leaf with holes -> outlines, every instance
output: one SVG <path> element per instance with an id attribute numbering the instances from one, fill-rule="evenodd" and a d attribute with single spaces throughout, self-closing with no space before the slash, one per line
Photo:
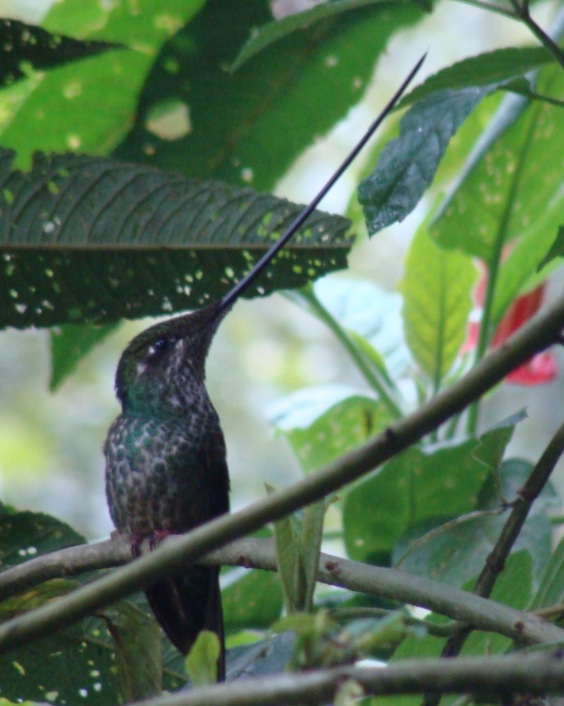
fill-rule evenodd
<path id="1" fill-rule="evenodd" d="M 161 45 L 200 8 L 203 0 L 138 0 L 134 3 L 65 0 L 65 2 L 52 2 L 41 26 L 54 35 L 68 35 L 90 41 L 116 42 L 128 48 L 112 50 L 53 68 L 38 79 L 25 83 L 26 94 L 18 100 L 6 126 L 2 125 L 0 145 L 17 150 L 19 166 L 28 164 L 34 151 L 57 152 L 71 149 L 93 154 L 105 154 L 115 146 L 130 127 L 140 89 Z"/>
<path id="2" fill-rule="evenodd" d="M 488 262 L 498 258 L 503 246 L 517 239 L 537 241 L 543 238 L 536 256 L 531 250 L 511 279 L 496 287 L 494 319 L 498 320 L 504 309 L 531 275 L 547 248 L 561 217 L 564 198 L 562 191 L 562 153 L 564 149 L 564 128 L 561 108 L 542 102 L 528 102 L 520 98 L 510 97 L 501 106 L 492 124 L 467 162 L 455 190 L 444 203 L 431 232 L 445 248 L 457 249 Z M 559 96 L 564 88 L 564 77 L 560 68 L 548 67 L 540 72 L 535 90 L 544 95 Z"/>
<path id="3" fill-rule="evenodd" d="M 210 0 L 195 18 L 170 39 L 157 58 L 140 95 L 139 108 L 133 127 L 115 153 L 120 158 L 147 163 L 194 178 L 217 178 L 243 186 L 249 184 L 260 190 L 270 190 L 303 151 L 346 116 L 348 110 L 361 100 L 372 76 L 375 62 L 396 30 L 414 24 L 424 13 L 412 2 L 356 2 L 323 3 L 308 23 L 309 11 L 273 21 L 268 2 L 256 0 L 235 3 L 231 0 Z M 234 72 L 228 71 L 245 41 L 257 32 L 269 35 L 281 29 L 284 35 Z M 301 29 L 288 32 L 288 23 L 302 22 Z"/>
<path id="4" fill-rule="evenodd" d="M 11 171 L 12 152 L 0 150 L 0 326 L 25 327 L 84 322 L 108 323 L 124 317 L 168 314 L 173 311 L 194 308 L 225 293 L 273 243 L 302 209 L 284 200 L 217 182 L 200 183 L 148 167 L 121 163 L 111 159 L 72 155 L 36 155 L 31 172 Z M 345 266 L 352 239 L 346 235 L 348 220 L 317 211 L 251 290 L 250 295 L 301 285 L 326 271 Z"/>

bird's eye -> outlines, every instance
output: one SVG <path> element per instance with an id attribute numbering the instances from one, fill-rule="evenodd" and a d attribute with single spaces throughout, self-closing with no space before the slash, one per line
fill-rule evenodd
<path id="1" fill-rule="evenodd" d="M 148 352 L 149 356 L 153 356 L 153 355 L 166 352 L 171 346 L 173 342 L 167 338 L 158 339 L 149 347 Z"/>

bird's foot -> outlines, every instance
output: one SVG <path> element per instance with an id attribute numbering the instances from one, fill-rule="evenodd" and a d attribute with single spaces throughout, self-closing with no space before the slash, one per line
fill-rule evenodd
<path id="1" fill-rule="evenodd" d="M 149 545 L 149 549 L 152 551 L 159 545 L 161 541 L 171 534 L 169 530 L 155 530 L 148 534 L 135 534 L 131 535 L 131 553 L 134 558 L 139 558 L 142 554 L 141 548 L 144 541 L 148 539 Z"/>
<path id="2" fill-rule="evenodd" d="M 149 537 L 149 545 L 152 550 L 156 548 L 160 542 L 171 534 L 169 530 L 154 530 Z"/>

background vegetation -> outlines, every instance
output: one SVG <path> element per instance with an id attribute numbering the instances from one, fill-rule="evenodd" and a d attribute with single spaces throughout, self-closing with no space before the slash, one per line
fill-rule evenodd
<path id="1" fill-rule="evenodd" d="M 563 20 L 560 3 L 472 2 L 474 15 L 501 18 L 515 40 L 498 49 L 493 38 L 480 55 L 448 64 L 428 33 L 436 17 L 442 15 L 465 56 L 471 40 L 453 2 L 334 0 L 289 15 L 287 4 L 228 0 L 115 3 L 63 0 L 35 24 L 2 21 L 0 315 L 5 345 L 1 453 L 3 479 L 0 551 L 7 573 L 1 578 L 0 695 L 8 699 L 93 704 L 139 699 L 185 683 L 187 667 L 159 632 L 134 590 L 184 557 L 194 558 L 255 530 L 261 534 L 215 556 L 214 561 L 257 568 L 226 570 L 224 595 L 231 678 L 300 669 L 304 674 L 185 694 L 184 703 L 371 703 L 372 697 L 432 702 L 443 692 L 479 696 L 563 690 L 564 672 L 550 650 L 563 639 L 557 621 L 562 600 L 562 546 L 556 540 L 558 493 L 548 480 L 562 449 L 559 409 L 552 402 L 549 425 L 528 440 L 529 453 L 516 456 L 509 444 L 529 422 L 511 395 L 498 395 L 510 383 L 527 384 L 532 411 L 544 395 L 539 385 L 558 376 L 550 346 L 559 342 L 564 320 L 561 301 L 507 344 L 506 340 L 541 308 L 561 252 L 564 54 L 558 45 Z M 357 231 L 374 234 L 409 217 L 403 230 L 375 236 L 385 247 L 361 243 L 353 254 L 364 275 L 320 277 L 345 266 L 354 239 L 343 217 L 319 213 L 253 293 L 291 289 L 261 324 L 278 339 L 292 326 L 322 341 L 303 355 L 290 343 L 283 358 L 270 339 L 254 341 L 253 381 L 242 391 L 233 382 L 245 366 L 238 341 L 256 336 L 257 313 L 269 303 L 252 304 L 210 362 L 210 389 L 220 411 L 277 396 L 270 419 L 296 457 L 290 472 L 287 454 L 272 463 L 258 450 L 267 430 L 253 421 L 244 443 L 229 443 L 231 467 L 259 466 L 270 486 L 294 484 L 246 507 L 253 490 L 245 473 L 235 474 L 237 514 L 92 583 L 93 571 L 128 561 L 127 542 L 86 546 L 82 534 L 106 534 L 108 520 L 101 513 L 101 458 L 87 444 L 114 414 L 109 371 L 117 357 L 109 337 L 122 347 L 133 329 L 115 329 L 118 321 L 190 309 L 224 293 L 281 230 L 297 207 L 269 194 L 302 154 L 360 103 L 387 48 L 387 66 L 406 71 L 418 59 L 414 44 L 430 47 L 426 80 L 406 96 L 357 176 L 348 178 L 338 195 Z M 65 389 L 39 404 L 45 390 L 18 384 L 33 367 L 39 344 L 24 331 L 32 326 L 50 329 L 50 387 Z M 400 281 L 373 275 L 395 236 L 410 241 Z M 206 645 L 202 645 L 187 668 L 195 684 L 206 684 Z M 366 657 L 391 662 L 389 671 L 343 667 Z M 377 83 L 382 104 L 400 81 L 395 70 Z M 356 131 L 369 122 L 373 111 L 360 108 L 349 118 Z M 29 491 L 9 489 L 23 470 L 33 469 Z M 308 367 L 315 383 L 281 399 L 280 387 L 301 387 Z M 347 559 L 318 554 L 322 541 Z M 70 469 L 61 477 L 53 467 L 62 456 Z M 98 401 L 96 377 L 105 377 L 105 397 Z M 470 658 L 436 663 L 440 654 Z M 278 385 L 256 386 L 262 375 Z"/>

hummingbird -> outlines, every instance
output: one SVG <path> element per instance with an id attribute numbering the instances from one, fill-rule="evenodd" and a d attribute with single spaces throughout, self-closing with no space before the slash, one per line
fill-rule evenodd
<path id="1" fill-rule="evenodd" d="M 219 418 L 205 387 L 205 364 L 207 355 L 218 326 L 235 302 L 300 228 L 346 169 L 397 102 L 421 66 L 422 57 L 375 121 L 318 194 L 274 244 L 224 297 L 197 310 L 156 324 L 137 335 L 126 347 L 120 358 L 115 379 L 116 395 L 121 405 L 121 412 L 111 425 L 104 445 L 106 492 L 110 515 L 117 530 L 131 537 L 133 554 L 138 555 L 141 541 L 148 537 L 152 547 L 170 533 L 184 533 L 229 511 L 229 480 L 225 442 Z M 145 588 L 148 603 L 167 636 L 180 652 L 187 654 L 199 633 L 204 629 L 216 633 L 222 646 L 217 666 L 218 681 L 225 679 L 225 649 L 218 567 L 191 565 Z"/>

